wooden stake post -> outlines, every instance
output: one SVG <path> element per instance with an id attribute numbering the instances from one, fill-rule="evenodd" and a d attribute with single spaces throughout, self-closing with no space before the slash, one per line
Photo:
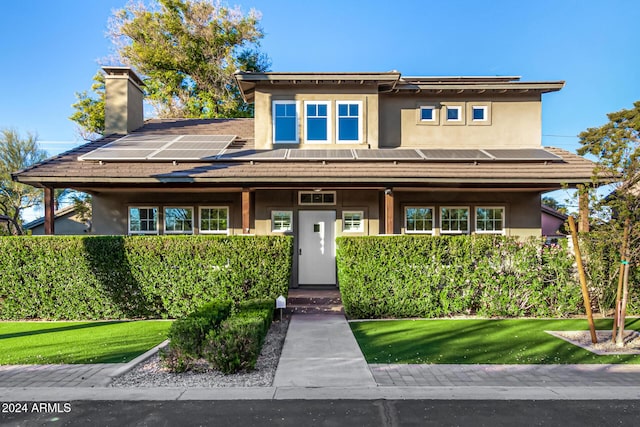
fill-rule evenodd
<path id="1" fill-rule="evenodd" d="M 576 260 L 585 308 L 589 325 L 592 343 L 597 343 L 597 340 L 591 307 L 590 299 L 587 287 L 585 274 L 580 251 L 578 237 L 575 222 L 571 215 L 568 219 L 570 227 Z"/>
<path id="2" fill-rule="evenodd" d="M 628 258 L 626 258 L 626 253 L 627 251 L 626 246 L 628 241 L 629 229 L 629 218 L 625 222 L 622 245 L 620 253 L 621 261 L 619 272 L 619 278 L 616 297 L 614 319 L 612 334 L 612 342 L 616 342 L 616 337 L 618 325 L 621 319 L 621 307 L 625 269 L 625 265 L 628 265 Z"/>

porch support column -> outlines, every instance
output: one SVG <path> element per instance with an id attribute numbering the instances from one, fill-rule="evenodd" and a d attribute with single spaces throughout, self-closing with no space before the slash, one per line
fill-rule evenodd
<path id="1" fill-rule="evenodd" d="M 589 232 L 589 195 L 584 186 L 578 186 L 579 202 L 579 213 L 578 232 Z"/>
<path id="2" fill-rule="evenodd" d="M 242 191 L 242 234 L 249 234 L 251 230 L 250 224 L 251 202 L 251 190 L 243 188 Z"/>
<path id="3" fill-rule="evenodd" d="M 45 216 L 44 225 L 44 229 L 45 235 L 54 235 L 55 233 L 54 224 L 55 214 L 54 193 L 54 189 L 50 187 L 44 187 L 44 212 Z"/>
<path id="4" fill-rule="evenodd" d="M 385 234 L 389 235 L 394 234 L 394 195 L 392 189 L 386 189 L 384 193 L 385 195 Z"/>

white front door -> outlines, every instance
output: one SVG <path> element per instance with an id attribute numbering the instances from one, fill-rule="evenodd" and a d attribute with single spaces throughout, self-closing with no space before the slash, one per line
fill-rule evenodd
<path id="1" fill-rule="evenodd" d="M 335 238 L 335 231 L 336 211 L 299 211 L 298 232 L 298 254 L 299 258 L 298 269 L 298 283 L 310 285 L 336 285 Z"/>

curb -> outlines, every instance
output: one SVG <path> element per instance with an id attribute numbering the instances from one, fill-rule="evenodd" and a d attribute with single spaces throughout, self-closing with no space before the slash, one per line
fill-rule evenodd
<path id="1" fill-rule="evenodd" d="M 150 358 L 154 355 L 161 349 L 165 347 L 169 344 L 169 340 L 166 340 L 139 356 L 114 371 L 108 375 L 108 380 L 107 384 L 110 383 L 113 378 L 123 375 L 130 371 L 134 368 L 139 364 L 145 361 Z"/>

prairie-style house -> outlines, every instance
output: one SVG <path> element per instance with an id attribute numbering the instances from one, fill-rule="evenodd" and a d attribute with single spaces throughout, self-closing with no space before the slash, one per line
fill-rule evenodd
<path id="1" fill-rule="evenodd" d="M 523 82 L 517 77 L 406 77 L 397 72 L 319 73 L 237 73 L 234 77 L 244 99 L 255 106 L 255 119 L 143 119 L 142 80 L 126 67 L 106 67 L 106 128 L 105 137 L 16 173 L 13 179 L 45 189 L 47 233 L 53 234 L 52 189 L 72 188 L 93 194 L 92 234 L 248 234 L 267 235 L 287 233 L 294 236 L 295 248 L 293 285 L 336 285 L 335 240 L 337 236 L 412 234 L 436 235 L 493 233 L 523 237 L 541 235 L 541 194 L 567 186 L 574 187 L 590 180 L 593 163 L 567 151 L 541 145 L 541 95 L 562 89 L 564 81 Z"/>

